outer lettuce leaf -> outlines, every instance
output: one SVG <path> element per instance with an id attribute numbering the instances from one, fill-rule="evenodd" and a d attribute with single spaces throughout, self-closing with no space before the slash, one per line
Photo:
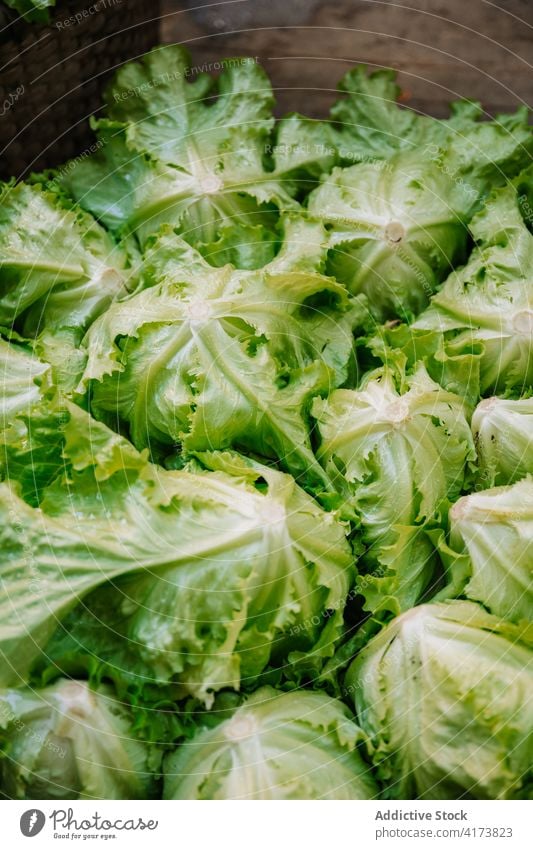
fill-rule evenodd
<path id="1" fill-rule="evenodd" d="M 531 767 L 533 755 L 533 710 L 530 696 L 533 686 L 533 652 L 521 639 L 524 635 L 521 629 L 492 616 L 474 603 L 461 601 L 417 606 L 396 619 L 364 648 L 351 666 L 345 682 L 345 692 L 353 696 L 359 723 L 372 740 L 378 778 L 386 783 L 386 796 L 398 799 L 495 799 L 530 798 L 533 781 Z"/>
<path id="2" fill-rule="evenodd" d="M 439 552 L 432 537 L 432 522 L 427 525 L 407 525 L 395 524 L 390 528 L 390 532 L 381 539 L 371 544 L 360 565 L 361 574 L 356 583 L 357 590 L 364 599 L 364 609 L 372 614 L 372 625 L 387 620 L 434 596 L 444 582 L 445 573 L 439 560 Z"/>
<path id="3" fill-rule="evenodd" d="M 44 329 L 40 334 L 31 344 L 35 355 L 50 366 L 52 382 L 66 395 L 72 397 L 83 375 L 88 357 L 86 351 L 81 345 L 84 334 L 79 329 L 67 328 L 49 330 Z"/>
<path id="4" fill-rule="evenodd" d="M 457 569 L 470 576 L 463 593 L 468 597 L 481 602 L 494 614 L 513 620 L 533 620 L 533 478 L 529 477 L 510 486 L 498 487 L 471 494 L 462 498 L 453 505 L 450 514 L 450 547 L 460 555 Z"/>
<path id="5" fill-rule="evenodd" d="M 445 121 L 418 114 L 412 109 L 397 104 L 402 89 L 396 84 L 396 72 L 390 69 L 381 69 L 368 74 L 365 66 L 357 66 L 349 71 L 340 82 L 338 88 L 345 96 L 338 99 L 331 109 L 331 117 L 337 122 L 335 135 L 341 158 L 346 162 L 388 158 L 401 150 L 409 150 L 435 144 L 443 144 L 449 139 L 463 134 L 474 126 L 482 111 L 478 104 L 465 101 L 451 104 L 452 117 Z"/>
<path id="6" fill-rule="evenodd" d="M 132 718 L 126 707 L 115 698 L 110 688 L 104 686 L 92 691 L 85 682 L 62 679 L 53 685 L 42 690 L 18 689 L 0 690 L 0 743 L 2 750 L 0 761 L 0 774 L 4 793 L 14 799 L 137 799 L 153 798 L 156 794 L 155 772 L 159 758 L 157 748 L 138 741 L 132 734 Z"/>
<path id="7" fill-rule="evenodd" d="M 65 624 L 79 655 L 86 655 L 93 666 L 96 658 L 105 668 L 105 674 L 119 681 L 133 669 L 148 684 L 168 685 L 176 697 L 191 695 L 210 706 L 215 692 L 226 687 L 249 689 L 268 666 L 278 667 L 282 677 L 296 678 L 315 674 L 333 651 L 342 631 L 342 612 L 356 568 L 342 525 L 326 513 L 287 476 L 260 466 L 247 468 L 245 476 L 237 479 L 224 473 L 159 472 L 157 492 L 151 494 L 149 502 L 136 499 L 144 527 L 135 532 L 124 512 L 117 513 L 116 532 L 121 543 L 125 534 L 147 538 L 147 530 L 159 537 L 158 549 L 152 555 L 152 563 L 139 564 L 127 579 L 107 584 L 86 599 L 83 611 L 76 612 Z M 61 669 L 63 642 L 60 637 L 49 645 L 46 652 Z M 50 496 L 55 505 L 59 494 L 55 491 Z"/>
<path id="8" fill-rule="evenodd" d="M 421 158 L 418 152 L 404 152 L 385 162 L 361 163 L 350 168 L 336 169 L 309 197 L 309 212 L 329 226 L 331 251 L 329 270 L 355 294 L 363 292 L 367 295 L 373 313 L 378 319 L 419 313 L 427 304 L 431 295 L 453 266 L 465 259 L 468 236 L 467 225 L 478 197 L 477 193 L 467 191 L 434 163 Z"/>
<path id="9" fill-rule="evenodd" d="M 336 137 L 342 159 L 347 162 L 361 160 L 366 161 L 370 158 L 386 158 L 393 155 L 399 150 L 417 147 L 431 136 L 435 122 L 430 118 L 420 116 L 413 110 L 399 106 L 396 102 L 402 91 L 395 81 L 397 75 L 393 70 L 383 69 L 367 75 L 366 66 L 357 66 L 349 71 L 341 80 L 338 87 L 344 96 L 337 100 L 331 110 L 331 116 L 336 123 Z"/>
<path id="10" fill-rule="evenodd" d="M 17 491 L 27 503 L 35 507 L 39 505 L 43 491 L 63 470 L 65 465 L 62 459 L 63 436 L 62 428 L 68 415 L 65 410 L 55 405 L 42 404 L 35 407 L 18 417 L 9 431 L 5 433 L 1 443 L 1 464 L 2 478 L 17 484 Z"/>
<path id="11" fill-rule="evenodd" d="M 533 397 L 516 400 L 493 397 L 479 403 L 472 418 L 472 428 L 478 456 L 477 464 L 478 468 L 477 483 L 483 488 L 498 485 L 512 484 L 529 474 L 533 474 Z"/>
<path id="12" fill-rule="evenodd" d="M 81 387 L 89 385 L 94 414 L 127 424 L 135 446 L 163 446 L 168 454 L 174 444 L 182 444 L 188 451 L 239 447 L 279 461 L 296 476 L 308 474 L 325 487 L 327 480 L 312 454 L 306 414 L 308 399 L 346 381 L 353 368 L 353 330 L 364 320 L 364 303 L 351 299 L 341 286 L 318 272 L 323 261 L 322 230 L 319 225 L 296 220 L 286 222 L 284 246 L 274 261 L 259 271 L 237 271 L 231 266 L 214 270 L 176 234 L 166 231 L 147 251 L 144 270 L 146 289 L 114 305 L 93 326 L 85 340 L 88 362 Z"/>
<path id="13" fill-rule="evenodd" d="M 211 266 L 220 267 L 229 263 L 238 268 L 249 269 L 261 268 L 273 259 L 279 246 L 279 235 L 272 219 L 268 226 L 264 223 L 258 223 L 241 226 L 235 222 L 225 222 L 217 225 L 216 230 L 213 234 L 213 241 L 196 242 L 194 235 L 195 229 L 191 230 L 194 238 L 190 238 L 190 233 L 184 232 L 182 236 L 190 242 L 195 244 L 198 250 Z M 254 216 L 254 221 L 261 221 L 257 213 L 250 206 L 250 216 Z"/>
<path id="14" fill-rule="evenodd" d="M 508 390 L 520 393 L 529 388 L 533 380 L 533 289 L 531 285 L 531 269 L 533 262 L 533 236 L 525 225 L 520 210 L 518 193 L 513 185 L 495 192 L 487 202 L 484 208 L 472 221 L 471 228 L 478 245 L 465 266 L 451 274 L 442 289 L 433 297 L 431 305 L 414 323 L 414 328 L 444 334 L 452 340 L 456 351 L 471 349 L 473 345 L 483 345 L 483 354 L 480 361 L 481 393 L 501 393 Z"/>
<path id="15" fill-rule="evenodd" d="M 242 258 L 248 260 L 251 268 L 259 267 L 264 258 L 270 259 L 275 252 L 277 207 L 297 208 L 296 204 L 278 183 L 263 168 L 261 157 L 265 134 L 262 130 L 249 130 L 259 136 L 253 143 L 259 160 L 253 166 L 239 161 L 249 156 L 251 140 L 231 137 L 214 160 L 214 154 L 204 160 L 204 152 L 191 154 L 191 162 L 180 167 L 157 158 L 155 152 L 138 151 L 132 144 L 123 125 L 103 118 L 96 125 L 99 148 L 95 154 L 74 165 L 61 180 L 63 186 L 82 206 L 90 211 L 109 228 L 124 235 L 134 233 L 142 249 L 148 238 L 166 224 L 180 228 L 184 238 L 208 256 L 215 254 L 216 245 L 225 239 L 230 231 L 241 246 Z M 226 168 L 227 145 L 235 145 L 234 158 L 238 162 Z M 263 243 L 270 243 L 270 249 L 266 251 Z M 238 151 L 242 143 L 244 151 Z"/>
<path id="16" fill-rule="evenodd" d="M 18 492 L 26 502 L 33 506 L 38 506 L 44 489 L 57 478 L 71 470 L 80 471 L 90 466 L 94 468 L 95 480 L 105 480 L 115 472 L 127 469 L 141 470 L 147 463 L 146 452 L 141 454 L 127 441 L 96 420 L 70 401 L 54 385 L 51 367 L 40 360 L 24 346 L 0 340 L 0 377 L 4 390 L 0 412 L 0 471 L 3 477 L 17 484 Z"/>
<path id="17" fill-rule="evenodd" d="M 0 578 L 2 585 L 2 620 L 5 626 L 0 629 L 0 687 L 26 683 L 30 670 L 60 620 L 84 594 L 110 577 L 135 566 L 135 552 L 129 556 L 126 543 L 117 544 L 117 533 L 106 519 L 106 508 L 98 491 L 101 482 L 112 478 L 108 495 L 113 490 L 119 500 L 148 467 L 146 458 L 138 453 L 129 443 L 78 407 L 55 395 L 49 393 L 37 403 L 14 419 L 3 444 L 3 466 L 10 480 L 0 485 L 0 511 L 2 515 L 2 553 L 0 557 Z M 45 494 L 51 490 L 56 496 L 50 496 L 53 515 L 41 509 Z M 69 511 L 62 517 L 61 504 Z M 79 511 L 74 508 L 77 497 L 80 503 Z M 137 481 L 137 489 L 147 485 Z M 152 552 L 146 551 L 145 556 L 150 560 Z"/>
<path id="18" fill-rule="evenodd" d="M 170 45 L 157 48 L 145 55 L 140 62 L 129 62 L 119 70 L 105 95 L 108 117 L 112 120 L 123 123 L 133 148 L 155 154 L 159 158 L 185 171 L 191 164 L 190 159 L 193 148 L 201 149 L 202 155 L 193 164 L 202 169 L 202 159 L 207 159 L 213 168 L 217 157 L 236 130 L 244 137 L 249 129 L 268 130 L 272 127 L 273 94 L 266 74 L 253 58 L 247 58 L 228 60 L 216 86 L 209 74 L 201 73 L 191 83 L 188 78 L 192 76 L 188 52 L 180 46 Z M 255 156 L 255 151 L 250 151 L 250 156 Z"/>
<path id="19" fill-rule="evenodd" d="M 371 574 L 360 577 L 359 587 L 369 610 L 375 613 L 388 610 L 396 613 L 409 608 L 420 599 L 436 576 L 436 559 L 433 544 L 426 534 L 425 525 L 437 519 L 462 490 L 468 461 L 474 459 L 473 442 L 466 416 L 468 411 L 463 400 L 434 383 L 421 363 L 412 376 L 400 376 L 387 369 L 368 375 L 360 390 L 336 390 L 326 400 L 316 399 L 312 411 L 317 420 L 321 443 L 316 455 L 341 493 L 355 511 L 368 549 L 364 559 Z"/>
<path id="20" fill-rule="evenodd" d="M 50 410 L 46 399 L 53 393 L 50 366 L 37 358 L 24 346 L 0 340 L 0 479 L 8 477 L 19 481 L 24 495 L 32 503 L 37 503 L 39 491 L 51 481 L 57 472 L 57 460 L 61 450 L 59 426 L 62 413 Z"/>
<path id="21" fill-rule="evenodd" d="M 521 108 L 511 115 L 498 115 L 493 121 L 479 120 L 484 117 L 480 103 L 460 101 L 451 104 L 451 117 L 445 121 L 417 114 L 414 110 L 400 106 L 396 102 L 400 94 L 394 71 L 385 69 L 367 75 L 364 65 L 349 70 L 338 86 L 345 95 L 334 104 L 330 114 L 336 123 L 334 134 L 341 159 L 348 163 L 378 159 L 387 159 L 399 151 L 417 149 L 418 156 L 427 161 L 437 160 L 442 170 L 452 175 L 456 181 L 486 179 L 501 183 L 508 177 L 517 173 L 530 163 L 533 150 L 533 134 L 529 126 L 527 109 Z"/>
<path id="22" fill-rule="evenodd" d="M 107 579 L 132 567 L 132 557 L 117 544 L 115 532 L 95 523 L 85 532 L 73 523 L 72 516 L 64 523 L 29 506 L 6 482 L 0 485 L 0 510 L 2 517 L 2 555 L 1 568 L 2 590 L 2 625 L 0 629 L 0 651 L 1 657 L 0 680 L 3 686 L 24 683 L 34 662 L 60 619 L 87 592 Z M 151 560 L 149 552 L 144 552 L 144 558 Z"/>
<path id="23" fill-rule="evenodd" d="M 274 165 L 273 172 L 289 191 L 302 198 L 315 186 L 321 176 L 330 172 L 338 159 L 333 135 L 329 124 L 297 114 L 291 114 L 280 119 L 275 126 L 275 136 L 271 151 Z"/>
<path id="24" fill-rule="evenodd" d="M 344 704 L 323 694 L 303 691 L 282 694 L 270 687 L 263 687 L 251 696 L 233 715 L 215 728 L 200 731 L 196 736 L 167 757 L 164 766 L 165 778 L 164 799 L 216 799 L 220 800 L 255 799 L 373 799 L 379 791 L 356 745 L 365 739 Z"/>
<path id="25" fill-rule="evenodd" d="M 342 124 L 332 130 L 342 161 L 359 165 L 337 170 L 309 198 L 310 211 L 330 225 L 332 250 L 330 270 L 354 292 L 366 292 L 377 319 L 420 313 L 450 269 L 466 259 L 469 221 L 488 189 L 502 184 L 531 164 L 533 156 L 533 132 L 528 125 L 527 110 L 520 110 L 514 115 L 498 116 L 493 122 L 479 121 L 483 111 L 474 103 L 457 103 L 448 122 L 421 116 L 396 104 L 398 90 L 391 71 L 379 71 L 367 77 L 364 68 L 356 68 L 344 77 L 340 87 L 349 95 L 334 106 L 331 115 Z"/>
<path id="26" fill-rule="evenodd" d="M 8 342 L 0 338 L 0 432 L 6 430 L 14 421 L 19 414 L 26 412 L 35 404 L 39 402 L 50 383 L 50 368 L 48 364 L 42 362 L 25 347 Z"/>
<path id="27" fill-rule="evenodd" d="M 455 343 L 454 339 L 432 331 L 416 329 L 406 323 L 388 322 L 378 328 L 375 334 L 365 340 L 360 340 L 360 345 L 364 342 L 372 356 L 385 366 L 413 371 L 421 361 L 433 379 L 445 389 L 464 398 L 468 406 L 473 408 L 480 398 L 480 364 L 484 354 L 483 342 L 473 340 L 470 345 Z M 363 348 L 362 356 L 366 354 Z"/>
<path id="28" fill-rule="evenodd" d="M 38 494 L 39 509 L 31 506 L 18 495 L 13 481 L 24 480 L 22 472 L 9 484 L 0 484 L 3 601 L 0 605 L 1 686 L 24 682 L 34 667 L 50 663 L 57 669 L 71 661 L 49 643 L 55 631 L 69 630 L 75 645 L 78 624 L 85 637 L 92 628 L 92 638 L 77 646 L 77 653 L 91 658 L 88 667 L 117 678 L 145 675 L 145 684 L 178 685 L 181 696 L 189 694 L 211 704 L 213 690 L 253 680 L 271 663 L 293 676 L 313 674 L 333 651 L 343 627 L 343 608 L 356 571 L 344 527 L 299 488 L 290 476 L 233 460 L 234 477 L 224 472 L 166 471 L 152 465 L 125 440 L 75 406 L 67 404 L 58 430 L 63 434 L 62 450 L 55 450 L 55 477 Z M 37 476 L 43 459 L 52 466 L 50 452 L 29 458 Z"/>
<path id="29" fill-rule="evenodd" d="M 294 180 L 327 168 L 333 154 L 317 149 L 315 154 L 281 155 L 279 168 L 274 161 L 266 170 L 270 135 L 274 122 L 272 115 L 273 96 L 267 76 L 252 59 L 227 60 L 217 82 L 202 73 L 191 83 L 190 59 L 185 49 L 175 45 L 156 49 L 139 61 L 122 67 L 106 94 L 107 117 L 96 123 L 101 147 L 94 156 L 74 165 L 62 182 L 77 200 L 111 228 L 135 232 L 141 244 L 165 222 L 179 227 L 184 237 L 218 265 L 226 259 L 228 233 L 231 226 L 233 240 L 242 246 L 230 258 L 252 269 L 271 259 L 275 251 L 276 208 L 298 208 L 290 195 L 295 192 Z M 317 136 L 312 123 L 293 115 L 279 128 L 283 139 L 301 132 L 304 138 Z"/>
<path id="30" fill-rule="evenodd" d="M 63 447 L 62 456 L 73 472 L 81 472 L 90 468 L 96 483 L 107 481 L 116 473 L 129 473 L 135 476 L 155 471 L 154 467 L 147 466 L 148 459 L 147 452 L 138 452 L 129 441 L 112 431 L 79 407 L 60 398 L 60 404 L 65 416 L 62 429 Z"/>
<path id="31" fill-rule="evenodd" d="M 43 327 L 50 331 L 70 327 L 82 331 L 103 311 L 114 298 L 126 291 L 126 257 L 109 235 L 85 212 L 64 208 L 57 196 L 36 186 L 22 184 L 4 186 L 0 211 L 0 324 L 10 327 L 16 322 L 26 336 L 34 337 Z"/>

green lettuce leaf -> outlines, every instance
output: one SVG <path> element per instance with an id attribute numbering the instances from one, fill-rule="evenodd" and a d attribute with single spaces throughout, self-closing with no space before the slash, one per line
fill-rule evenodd
<path id="1" fill-rule="evenodd" d="M 497 487 L 470 494 L 456 501 L 450 512 L 450 548 L 461 556 L 458 568 L 470 578 L 463 592 L 467 597 L 481 602 L 496 615 L 514 620 L 532 620 L 533 612 L 533 478 L 528 477 L 510 486 Z"/>
<path id="2" fill-rule="evenodd" d="M 133 721 L 128 709 L 116 699 L 110 687 L 102 686 L 93 691 L 84 681 L 61 679 L 53 685 L 42 690 L 24 689 L 0 689 L 0 774 L 3 792 L 11 799 L 140 799 L 153 798 L 157 795 L 156 771 L 159 766 L 161 750 L 135 739 L 131 732 Z"/>
<path id="3" fill-rule="evenodd" d="M 176 699 L 190 695 L 210 706 L 217 691 L 226 687 L 249 689 L 268 666 L 278 668 L 283 678 L 298 678 L 315 675 L 342 635 L 344 605 L 356 570 L 343 526 L 294 484 L 293 478 L 260 466 L 247 468 L 245 477 L 231 477 L 224 473 L 158 472 L 157 491 L 143 497 L 137 490 L 119 497 L 128 504 L 135 498 L 137 513 L 134 517 L 116 508 L 115 533 L 123 548 L 128 539 L 137 559 L 130 563 L 130 575 L 102 586 L 63 624 L 71 639 L 66 644 L 60 631 L 47 647 L 46 654 L 61 669 L 65 647 L 67 663 L 74 643 L 79 655 L 87 655 L 89 667 L 99 661 L 107 675 L 118 682 L 133 671 L 149 685 L 169 686 Z M 157 533 L 157 547 L 143 565 L 141 545 L 148 546 Z M 42 509 L 49 509 L 61 497 L 55 488 Z M 98 488 L 106 507 L 107 486 Z M 80 497 L 72 508 L 80 514 Z"/>
<path id="4" fill-rule="evenodd" d="M 358 340 L 361 355 L 360 359 L 370 353 L 370 364 L 375 365 L 374 358 L 383 365 L 397 369 L 404 369 L 408 372 L 414 371 L 420 363 L 424 364 L 430 376 L 446 390 L 463 397 L 468 407 L 473 409 L 480 397 L 480 374 L 484 348 L 482 342 L 473 340 L 470 345 L 456 344 L 453 338 L 448 338 L 434 331 L 419 329 L 403 322 L 387 322 L 368 338 Z"/>
<path id="5" fill-rule="evenodd" d="M 344 499 L 350 504 L 360 524 L 367 551 L 362 560 L 370 574 L 360 576 L 358 586 L 370 612 L 390 611 L 396 613 L 407 609 L 420 600 L 437 577 L 435 550 L 424 526 L 447 512 L 448 503 L 458 497 L 463 487 L 467 464 L 474 457 L 473 442 L 467 418 L 468 410 L 462 398 L 446 391 L 429 377 L 423 365 L 419 364 L 414 374 L 406 376 L 387 368 L 367 375 L 360 390 L 335 390 L 325 400 L 315 399 L 312 410 L 321 440 L 317 456 Z"/>
<path id="6" fill-rule="evenodd" d="M 448 137 L 464 133 L 481 114 L 481 108 L 475 103 L 463 102 L 452 104 L 452 118 L 446 121 L 419 114 L 412 109 L 397 104 L 402 91 L 396 82 L 396 72 L 391 69 L 381 69 L 368 74 L 365 66 L 356 66 L 343 77 L 338 86 L 343 96 L 336 101 L 331 110 L 331 116 L 335 122 L 335 136 L 341 158 L 346 162 L 388 158 L 401 150 L 410 150 L 427 145 L 444 142 Z"/>
<path id="7" fill-rule="evenodd" d="M 479 214 L 472 220 L 471 229 L 477 244 L 466 265 L 451 274 L 440 291 L 433 297 L 431 305 L 414 323 L 413 328 L 438 333 L 452 339 L 455 351 L 470 350 L 473 345 L 481 345 L 483 352 L 480 362 L 481 394 L 510 392 L 521 393 L 527 390 L 533 381 L 533 289 L 531 285 L 531 267 L 533 263 L 533 238 L 522 218 L 517 189 L 512 185 L 495 191 Z"/>
<path id="8" fill-rule="evenodd" d="M 167 756 L 164 766 L 164 799 L 203 799 L 234 800 L 241 799 L 373 799 L 379 794 L 369 767 L 358 748 L 364 741 L 364 737 L 344 704 L 323 694 L 305 691 L 281 693 L 270 687 L 263 687 L 252 695 L 232 716 L 213 729 L 200 730 L 195 737 Z"/>
<path id="9" fill-rule="evenodd" d="M 15 322 L 25 336 L 34 337 L 44 328 L 50 330 L 72 328 L 82 331 L 104 310 L 113 299 L 127 290 L 126 257 L 106 231 L 86 212 L 64 207 L 56 195 L 37 186 L 23 184 L 4 186 L 0 211 L 0 324 L 10 328 Z"/>
<path id="10" fill-rule="evenodd" d="M 50 369 L 49 365 L 39 360 L 27 347 L 8 342 L 0 337 L 0 432 L 10 427 L 19 414 L 29 411 L 32 406 L 40 401 L 50 384 Z"/>
<path id="11" fill-rule="evenodd" d="M 371 739 L 377 775 L 386 785 L 385 796 L 396 799 L 497 799 L 532 798 L 533 710 L 530 697 L 533 686 L 533 654 L 530 645 L 522 641 L 527 635 L 522 629 L 500 620 L 472 602 L 453 601 L 416 607 L 397 618 L 368 643 L 351 666 L 345 682 L 345 693 L 355 700 L 357 720 Z"/>
<path id="12" fill-rule="evenodd" d="M 165 231 L 151 246 L 145 257 L 144 282 L 149 287 L 111 306 L 92 327 L 85 340 L 88 361 L 82 384 L 90 389 L 91 407 L 96 416 L 127 425 L 134 445 L 169 452 L 178 444 L 190 451 L 237 447 L 277 461 L 297 476 L 308 475 L 324 487 L 328 483 L 311 450 L 307 406 L 310 398 L 348 380 L 354 368 L 353 330 L 364 321 L 365 303 L 350 298 L 344 288 L 319 272 L 324 258 L 322 228 L 317 224 L 291 218 L 285 222 L 285 240 L 277 259 L 259 271 L 238 271 L 231 266 L 214 269 L 172 231 Z"/>
<path id="13" fill-rule="evenodd" d="M 338 158 L 334 140 L 329 123 L 311 119 L 295 113 L 282 117 L 276 124 L 272 147 L 266 149 L 271 153 L 273 162 L 273 173 L 283 184 L 288 191 L 302 200 L 317 183 L 323 175 L 328 174 L 337 162 Z"/>
<path id="14" fill-rule="evenodd" d="M 63 417 L 56 427 L 63 437 L 62 446 L 29 455 L 27 464 L 38 480 L 44 462 L 53 472 L 47 485 L 39 488 L 38 501 L 21 498 L 22 472 L 0 485 L 1 541 L 0 575 L 3 591 L 0 606 L 0 682 L 3 687 L 26 681 L 33 669 L 50 663 L 57 670 L 64 659 L 50 642 L 54 632 L 68 630 L 75 644 L 78 625 L 86 635 L 88 621 L 95 638 L 78 644 L 76 653 L 90 657 L 87 668 L 95 667 L 121 682 L 121 664 L 126 661 L 125 678 L 146 673 L 146 684 L 179 685 L 179 693 L 211 703 L 216 689 L 255 680 L 267 665 L 281 666 L 287 676 L 312 675 L 332 652 L 342 632 L 344 604 L 356 571 L 343 524 L 327 513 L 288 476 L 237 458 L 210 464 L 222 470 L 229 461 L 233 476 L 224 471 L 167 471 L 152 465 L 126 441 L 77 407 L 63 401 Z M 48 434 L 45 410 L 42 423 L 44 437 Z"/>
<path id="15" fill-rule="evenodd" d="M 392 316 L 407 316 L 418 313 L 426 306 L 432 293 L 456 263 L 465 261 L 468 238 L 468 223 L 479 193 L 467 191 L 430 160 L 425 160 L 416 152 L 403 152 L 384 162 L 361 163 L 348 168 L 337 168 L 309 197 L 309 212 L 328 226 L 331 251 L 327 270 L 356 294 L 361 292 L 367 295 L 373 313 L 379 321 Z"/>
<path id="16" fill-rule="evenodd" d="M 39 505 L 43 492 L 63 470 L 65 465 L 62 459 L 63 437 L 62 428 L 68 415 L 65 410 L 55 405 L 42 404 L 33 408 L 25 414 L 21 414 L 2 441 L 0 450 L 2 459 L 1 466 L 3 479 L 17 485 L 17 491 L 26 502 L 35 507 Z"/>
<path id="17" fill-rule="evenodd" d="M 417 150 L 417 156 L 426 161 L 437 161 L 440 168 L 459 183 L 474 186 L 478 179 L 501 183 L 508 177 L 515 175 L 530 163 L 533 152 L 533 134 L 528 124 L 528 110 L 520 107 L 515 114 L 496 116 L 492 121 L 480 120 L 485 117 L 480 104 L 472 101 L 459 101 L 451 104 L 451 114 L 449 119 L 444 120 L 422 115 L 397 103 L 401 91 L 395 82 L 396 73 L 388 68 L 379 70 L 367 75 L 365 66 L 358 66 L 349 71 L 341 81 L 338 87 L 344 95 L 332 106 L 331 115 L 335 123 L 333 133 L 341 159 L 347 164 L 390 158 L 400 151 Z"/>
<path id="18" fill-rule="evenodd" d="M 230 256 L 249 268 L 259 267 L 275 255 L 277 208 L 296 208 L 294 180 L 327 167 L 331 157 L 318 149 L 307 158 L 303 155 L 280 156 L 279 166 L 269 158 L 273 97 L 268 77 L 252 58 L 223 60 L 224 69 L 216 82 L 207 74 L 199 74 L 193 82 L 189 56 L 185 49 L 174 44 L 154 50 L 138 62 L 129 63 L 120 70 L 106 94 L 106 117 L 96 123 L 99 148 L 94 155 L 74 164 L 61 181 L 65 188 L 86 208 L 113 229 L 136 233 L 141 244 L 165 222 L 179 227 L 183 237 L 218 265 L 225 261 L 229 228 L 232 241 L 242 247 Z M 289 118 L 279 129 L 283 139 L 300 133 L 314 138 L 313 124 L 298 117 Z"/>
<path id="19" fill-rule="evenodd" d="M 57 472 L 57 465 L 61 450 L 61 437 L 60 432 L 61 412 L 56 410 L 52 413 L 48 400 L 54 393 L 50 366 L 42 362 L 25 346 L 0 339 L 0 479 L 10 478 L 19 482 L 23 495 L 30 503 L 37 504 L 40 490 L 52 480 Z"/>
<path id="20" fill-rule="evenodd" d="M 533 474 L 533 397 L 516 400 L 494 397 L 481 401 L 474 412 L 472 419 L 472 429 L 477 449 L 477 482 L 480 487 L 485 488 L 497 485 L 512 484 L 529 474 Z"/>

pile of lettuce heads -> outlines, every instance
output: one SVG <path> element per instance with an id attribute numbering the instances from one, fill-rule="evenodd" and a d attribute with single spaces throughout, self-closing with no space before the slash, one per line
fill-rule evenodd
<path id="1" fill-rule="evenodd" d="M 253 59 L 226 60 L 220 77 L 192 76 L 186 51 L 171 45 L 122 68 L 107 91 L 92 152 L 22 183 L 3 184 L 0 197 L 0 779 L 5 798 L 370 799 L 532 798 L 533 785 L 533 135 L 524 110 L 488 120 L 476 102 L 455 103 L 447 120 L 431 119 L 399 106 L 393 73 L 356 68 L 344 77 L 329 121 L 315 121 L 298 114 L 274 119 L 272 86 Z"/>

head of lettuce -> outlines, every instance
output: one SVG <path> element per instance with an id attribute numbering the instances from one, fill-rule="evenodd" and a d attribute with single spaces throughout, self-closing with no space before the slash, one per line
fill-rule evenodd
<path id="1" fill-rule="evenodd" d="M 345 684 L 346 694 L 353 696 L 359 722 L 373 742 L 373 758 L 379 778 L 385 782 L 387 797 L 398 799 L 504 799 L 531 798 L 533 779 L 531 768 L 533 760 L 533 653 L 522 629 L 487 613 L 482 607 L 472 602 L 455 601 L 417 606 L 394 620 L 369 642 L 350 667 Z"/>

